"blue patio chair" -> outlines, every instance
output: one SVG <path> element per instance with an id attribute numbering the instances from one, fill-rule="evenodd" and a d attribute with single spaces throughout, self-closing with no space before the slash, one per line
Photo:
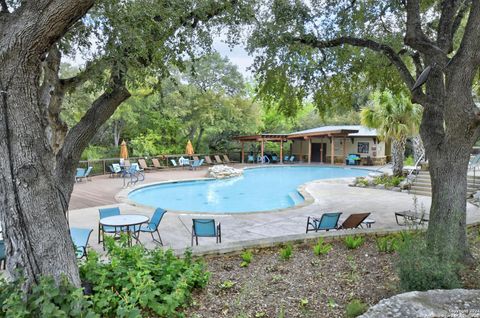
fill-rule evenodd
<path id="1" fill-rule="evenodd" d="M 254 163 L 255 161 L 255 159 L 253 155 L 248 155 L 247 159 L 247 163 Z"/>
<path id="2" fill-rule="evenodd" d="M 346 165 L 358 165 L 360 162 L 360 155 L 356 154 L 350 154 L 346 157 L 345 161 Z"/>
<path id="3" fill-rule="evenodd" d="M 157 208 L 155 211 L 148 224 L 141 225 L 140 230 L 140 232 L 150 233 L 153 241 L 159 243 L 160 245 L 164 245 L 163 244 L 158 228 L 160 223 L 163 218 L 163 217 L 166 212 L 165 210 L 161 208 Z M 154 233 L 157 233 L 158 236 L 158 240 L 154 238 Z"/>
<path id="4" fill-rule="evenodd" d="M 84 178 L 88 180 L 89 179 L 87 179 L 89 175 L 93 168 L 94 167 L 89 166 L 87 169 L 81 168 L 77 168 L 76 173 L 75 180 L 76 182 L 80 181 Z"/>
<path id="5" fill-rule="evenodd" d="M 87 256 L 86 250 L 88 243 L 90 235 L 93 231 L 92 229 L 80 228 L 70 228 L 70 234 L 75 247 L 76 256 L 80 259 Z"/>
<path id="6" fill-rule="evenodd" d="M 192 219 L 193 222 L 192 229 L 191 245 L 193 246 L 194 237 L 197 247 L 198 245 L 198 237 L 216 237 L 216 243 L 221 243 L 221 224 L 215 225 L 215 219 Z"/>
<path id="7" fill-rule="evenodd" d="M 175 160 L 174 159 L 170 159 L 170 161 L 174 167 L 177 167 L 178 166 Z"/>
<path id="8" fill-rule="evenodd" d="M 276 155 L 272 155 L 271 163 L 272 162 L 273 163 L 277 163 L 278 161 L 278 156 Z"/>
<path id="9" fill-rule="evenodd" d="M 194 160 L 191 166 L 190 167 L 191 170 L 197 170 L 195 169 L 199 167 L 203 164 L 204 160 L 205 159 L 200 159 L 202 160 Z"/>
<path id="10" fill-rule="evenodd" d="M 4 240 L 0 240 L 0 268 L 6 269 L 6 256 L 5 245 Z"/>
<path id="11" fill-rule="evenodd" d="M 290 164 L 291 162 L 293 164 L 294 163 L 296 158 L 295 157 L 293 154 L 292 156 L 290 156 L 289 160 L 288 160 Z"/>
<path id="12" fill-rule="evenodd" d="M 104 226 L 99 223 L 98 228 L 98 243 L 104 242 L 104 234 L 107 233 L 113 234 L 117 234 L 122 230 L 111 226 Z M 112 216 L 120 215 L 120 210 L 117 206 L 112 208 L 105 208 L 99 209 L 99 218 L 101 219 Z"/>
<path id="13" fill-rule="evenodd" d="M 320 218 L 312 217 L 309 216 L 307 219 L 307 223 L 306 232 L 313 231 L 318 232 L 319 230 L 323 230 L 328 231 L 332 229 L 337 229 L 338 227 L 338 223 L 340 216 L 343 213 L 339 212 L 334 212 L 330 213 L 324 213 Z"/>
<path id="14" fill-rule="evenodd" d="M 284 155 L 284 160 L 283 161 L 284 163 L 288 163 L 290 158 L 287 154 L 285 157 Z"/>

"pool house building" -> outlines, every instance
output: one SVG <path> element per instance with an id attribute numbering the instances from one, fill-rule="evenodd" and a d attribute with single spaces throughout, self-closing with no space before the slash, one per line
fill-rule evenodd
<path id="1" fill-rule="evenodd" d="M 245 143 L 260 143 L 260 149 L 259 155 L 263 157 L 266 152 L 265 146 L 267 142 L 276 142 L 280 143 L 280 162 L 282 162 L 285 154 L 294 155 L 297 160 L 307 163 L 323 163 L 332 164 L 345 163 L 345 158 L 353 153 L 360 158 L 359 163 L 361 164 L 380 165 L 385 164 L 390 156 L 390 146 L 389 144 L 379 140 L 377 131 L 360 125 L 342 125 L 340 126 L 324 126 L 306 130 L 294 132 L 287 134 L 269 134 L 265 133 L 256 135 L 242 136 L 237 136 L 235 139 L 241 143 L 242 155 L 241 153 L 242 162 L 245 162 Z M 284 149 L 286 144 L 288 144 L 288 149 Z"/>

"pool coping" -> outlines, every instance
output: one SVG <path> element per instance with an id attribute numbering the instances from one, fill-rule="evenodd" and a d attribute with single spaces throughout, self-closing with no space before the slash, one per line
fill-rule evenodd
<path id="1" fill-rule="evenodd" d="M 200 212 L 176 210 L 168 210 L 169 213 L 180 214 L 215 216 L 222 215 L 243 215 L 263 213 L 274 213 L 298 209 L 308 206 L 314 203 L 316 199 L 306 190 L 309 185 L 322 180 L 351 180 L 356 177 L 346 177 L 342 178 L 316 179 L 302 184 L 296 188 L 297 192 L 302 196 L 304 200 L 302 203 L 292 206 L 284 208 L 258 211 L 236 212 Z M 155 209 L 156 207 L 135 202 L 128 197 L 129 193 L 144 188 L 165 184 L 170 184 L 192 182 L 197 182 L 219 180 L 215 178 L 204 177 L 206 178 L 197 178 L 177 180 L 169 180 L 138 185 L 130 188 L 125 188 L 118 192 L 114 197 L 117 202 L 127 204 L 132 206 L 150 209 Z M 275 166 L 268 165 L 270 166 L 264 166 L 244 167 L 243 170 L 248 169 L 275 168 L 280 166 L 274 165 Z M 292 164 L 281 166 L 279 167 L 314 167 L 310 165 L 300 164 Z M 345 167 L 340 167 L 332 165 L 324 165 L 320 166 L 314 166 L 319 168 L 323 167 L 328 168 L 336 168 L 345 169 Z M 353 167 L 347 169 L 364 170 L 372 170 L 367 168 Z"/>

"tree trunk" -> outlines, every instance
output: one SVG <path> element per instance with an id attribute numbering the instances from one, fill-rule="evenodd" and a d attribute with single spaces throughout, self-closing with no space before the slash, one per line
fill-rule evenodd
<path id="1" fill-rule="evenodd" d="M 414 162 L 417 163 L 420 158 L 425 154 L 425 149 L 423 145 L 423 142 L 420 136 L 421 135 L 417 135 L 412 138 L 413 150 L 414 158 Z M 425 158 L 422 159 L 425 160 Z"/>
<path id="2" fill-rule="evenodd" d="M 195 144 L 195 151 L 199 152 L 199 149 L 203 135 L 204 131 L 204 128 L 202 127 L 200 127 L 199 136 L 198 134 L 197 140 Z"/>
<path id="3" fill-rule="evenodd" d="M 396 139 L 392 139 L 392 152 L 393 168 L 392 166 L 394 176 L 401 176 L 403 171 L 403 166 L 405 147 L 406 142 L 406 138 L 402 137 L 404 138 Z"/>
<path id="4" fill-rule="evenodd" d="M 0 179 L 0 194 L 2 198 L 2 207 L 1 220 L 6 246 L 6 256 L 8 273 L 18 279 L 21 270 L 27 280 L 25 288 L 39 281 L 40 276 L 49 275 L 58 280 L 63 275 L 76 286 L 80 285 L 77 263 L 65 216 L 68 203 L 65 199 L 54 175 L 56 160 L 47 136 L 48 121 L 40 119 L 47 118 L 46 109 L 39 106 L 38 86 L 40 73 L 38 64 L 24 60 L 9 65 L 3 64 L 0 76 L 0 83 L 2 92 L 0 118 L 0 169 L 2 173 Z"/>

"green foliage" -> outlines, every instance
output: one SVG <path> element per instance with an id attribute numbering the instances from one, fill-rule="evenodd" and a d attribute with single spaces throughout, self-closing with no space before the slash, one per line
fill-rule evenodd
<path id="1" fill-rule="evenodd" d="M 345 246 L 349 249 L 355 249 L 359 247 L 363 244 L 365 240 L 364 237 L 360 236 L 346 236 L 344 240 Z"/>
<path id="2" fill-rule="evenodd" d="M 75 288 L 64 278 L 57 287 L 52 277 L 43 277 L 40 281 L 38 285 L 34 285 L 31 291 L 25 295 L 21 289 L 23 282 L 22 280 L 8 283 L 2 279 L 0 282 L 0 312 L 0 317 L 24 318 L 35 317 L 80 317 L 84 318 L 99 317 L 93 310 L 92 302 L 84 297 L 82 288 Z"/>
<path id="3" fill-rule="evenodd" d="M 307 298 L 301 298 L 299 304 L 301 308 L 303 308 L 307 307 L 307 306 L 309 302 Z"/>
<path id="4" fill-rule="evenodd" d="M 401 238 L 397 235 L 388 235 L 390 236 L 385 236 L 377 238 L 376 241 L 377 248 L 379 252 L 387 253 L 391 253 L 396 252 L 399 248 L 401 242 Z"/>
<path id="5" fill-rule="evenodd" d="M 414 158 L 411 156 L 407 156 L 409 157 L 406 157 L 403 164 L 406 166 L 413 166 L 415 165 Z"/>
<path id="6" fill-rule="evenodd" d="M 242 267 L 248 267 L 251 262 L 253 258 L 253 254 L 251 250 L 245 250 L 241 255 L 242 261 L 240 265 Z"/>
<path id="7" fill-rule="evenodd" d="M 141 246 L 127 247 L 125 237 L 118 244 L 111 238 L 106 238 L 107 261 L 101 260 L 99 255 L 94 252 L 90 253 L 88 259 L 80 268 L 81 278 L 92 285 L 92 294 L 90 298 L 96 312 L 102 316 L 129 317 L 151 312 L 161 316 L 175 317 L 181 315 L 176 311 L 187 304 L 192 289 L 205 286 L 209 277 L 209 273 L 205 271 L 204 263 L 192 260 L 191 251 L 187 251 L 183 259 L 176 257 L 171 250 L 165 251 L 161 249 L 147 250 Z"/>
<path id="8" fill-rule="evenodd" d="M 220 288 L 223 289 L 229 289 L 235 286 L 236 284 L 236 282 L 230 280 L 226 280 L 224 281 L 220 284 Z"/>
<path id="9" fill-rule="evenodd" d="M 353 318 L 358 316 L 366 312 L 369 306 L 363 303 L 359 300 L 358 299 L 354 299 L 347 304 L 346 309 L 346 316 L 349 318 Z"/>
<path id="10" fill-rule="evenodd" d="M 290 259 L 292 255 L 293 249 L 292 243 L 291 245 L 290 243 L 286 245 L 281 249 L 280 250 L 280 258 L 285 261 Z"/>
<path id="11" fill-rule="evenodd" d="M 384 176 L 375 177 L 373 182 L 374 182 L 375 185 L 383 184 L 388 187 L 396 187 L 406 178 L 402 176 L 392 176 L 382 175 Z"/>
<path id="12" fill-rule="evenodd" d="M 404 242 L 399 250 L 399 257 L 396 265 L 400 280 L 400 286 L 402 290 L 409 291 L 421 291 L 433 289 L 447 289 L 460 288 L 462 285 L 459 273 L 462 267 L 454 258 L 442 258 L 435 254 L 427 248 L 425 239 L 417 235 L 414 240 L 410 237 L 406 236 Z"/>
<path id="13" fill-rule="evenodd" d="M 314 244 L 313 250 L 314 254 L 318 256 L 320 255 L 324 255 L 328 254 L 333 247 L 332 245 L 324 242 L 324 238 L 319 238 L 316 244 L 315 246 Z"/>
<path id="14" fill-rule="evenodd" d="M 368 186 L 369 184 L 368 180 L 366 178 L 362 177 L 357 179 L 357 184 L 364 185 L 364 186 Z"/>

